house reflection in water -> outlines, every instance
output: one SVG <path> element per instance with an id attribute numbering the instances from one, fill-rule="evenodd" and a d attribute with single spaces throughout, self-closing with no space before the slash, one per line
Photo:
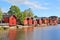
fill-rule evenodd
<path id="1" fill-rule="evenodd" d="M 22 29 L 18 30 L 20 29 L 15 30 L 17 29 L 10 29 L 9 32 L 8 39 L 11 40 L 33 40 L 33 30 L 35 29 L 31 28 L 27 28 L 27 30 L 25 31 Z"/>
<path id="2" fill-rule="evenodd" d="M 9 40 L 16 40 L 16 36 L 17 30 L 15 29 L 10 29 L 9 32 Z"/>

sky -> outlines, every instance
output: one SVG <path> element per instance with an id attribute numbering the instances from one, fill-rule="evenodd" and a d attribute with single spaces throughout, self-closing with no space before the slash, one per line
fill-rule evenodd
<path id="1" fill-rule="evenodd" d="M 31 8 L 33 12 L 33 14 L 38 16 L 39 17 L 43 17 L 56 16 L 60 17 L 60 0 L 0 0 L 0 8 L 1 8 L 3 12 L 8 12 L 10 7 L 12 6 L 10 5 L 15 5 L 19 7 L 21 11 L 24 11 L 26 9 Z"/>

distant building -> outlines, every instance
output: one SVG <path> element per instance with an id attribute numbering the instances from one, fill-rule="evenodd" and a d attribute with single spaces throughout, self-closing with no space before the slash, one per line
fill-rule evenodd
<path id="1" fill-rule="evenodd" d="M 12 16 L 7 13 L 4 13 L 3 16 L 2 22 L 5 23 L 9 23 L 9 17 Z"/>
<path id="2" fill-rule="evenodd" d="M 23 22 L 24 25 L 28 25 L 28 19 L 26 17 L 24 20 L 24 24 Z"/>
<path id="3" fill-rule="evenodd" d="M 49 19 L 49 23 L 55 25 L 53 24 L 58 24 L 58 17 L 56 16 L 50 16 Z"/>

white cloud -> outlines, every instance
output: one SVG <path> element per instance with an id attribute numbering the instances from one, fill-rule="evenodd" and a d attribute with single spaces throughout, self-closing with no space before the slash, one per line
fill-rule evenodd
<path id="1" fill-rule="evenodd" d="M 8 2 L 14 5 L 21 4 L 27 5 L 29 7 L 33 9 L 44 9 L 45 10 L 49 8 L 44 7 L 41 5 L 35 2 L 31 2 L 28 0 L 5 0 Z M 47 4 L 47 3 L 46 2 L 46 4 Z"/>
<path id="2" fill-rule="evenodd" d="M 18 4 L 23 3 L 28 0 L 5 0 L 8 2 L 12 4 Z"/>
<path id="3" fill-rule="evenodd" d="M 24 4 L 30 6 L 31 8 L 38 9 L 49 9 L 47 8 L 42 6 L 35 2 L 31 2 L 27 1 L 25 2 L 24 3 Z"/>

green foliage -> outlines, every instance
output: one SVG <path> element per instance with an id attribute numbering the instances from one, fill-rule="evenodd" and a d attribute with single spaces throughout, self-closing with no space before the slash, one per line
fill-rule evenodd
<path id="1" fill-rule="evenodd" d="M 58 17 L 58 20 L 60 20 L 60 17 Z"/>
<path id="2" fill-rule="evenodd" d="M 20 21 L 22 25 L 25 17 L 25 13 L 22 12 L 21 14 Z"/>
<path id="3" fill-rule="evenodd" d="M 33 13 L 31 9 L 30 8 L 24 11 L 26 17 L 33 17 Z"/>
<path id="4" fill-rule="evenodd" d="M 20 10 L 17 6 L 13 5 L 14 6 L 11 6 L 9 11 L 7 12 L 11 15 L 15 15 L 17 18 L 18 20 L 20 17 Z"/>
<path id="5" fill-rule="evenodd" d="M 9 15 L 15 15 L 17 19 L 17 22 L 19 25 L 20 21 L 18 20 L 22 20 L 19 18 L 21 17 L 21 13 L 19 8 L 17 6 L 13 5 L 10 7 L 10 10 L 8 12 Z"/>
<path id="6" fill-rule="evenodd" d="M 35 18 L 39 17 L 35 15 L 34 18 Z"/>
<path id="7" fill-rule="evenodd" d="M 28 10 L 23 10 L 25 11 L 21 13 L 20 21 L 23 25 L 23 22 L 26 16 L 27 17 L 33 17 L 33 13 L 32 13 L 31 9 L 26 9 Z"/>
<path id="8" fill-rule="evenodd" d="M 0 26 L 0 30 L 4 30 L 2 26 Z"/>
<path id="9" fill-rule="evenodd" d="M 27 9 L 28 15 L 28 17 L 33 17 L 33 14 L 31 9 L 29 9 L 31 8 Z"/>
<path id="10" fill-rule="evenodd" d="M 1 22 L 3 15 L 2 14 L 1 7 L 0 9 L 0 20 Z"/>
<path id="11" fill-rule="evenodd" d="M 23 22 L 26 16 L 27 17 L 33 17 L 33 14 L 31 9 L 30 8 L 26 10 L 23 11 L 25 12 L 20 12 L 20 10 L 17 6 L 13 5 L 14 6 L 11 6 L 9 11 L 7 12 L 11 15 L 15 15 L 17 17 L 17 21 L 18 19 L 22 25 L 23 23 Z M 18 21 L 17 23 L 19 23 Z"/>

